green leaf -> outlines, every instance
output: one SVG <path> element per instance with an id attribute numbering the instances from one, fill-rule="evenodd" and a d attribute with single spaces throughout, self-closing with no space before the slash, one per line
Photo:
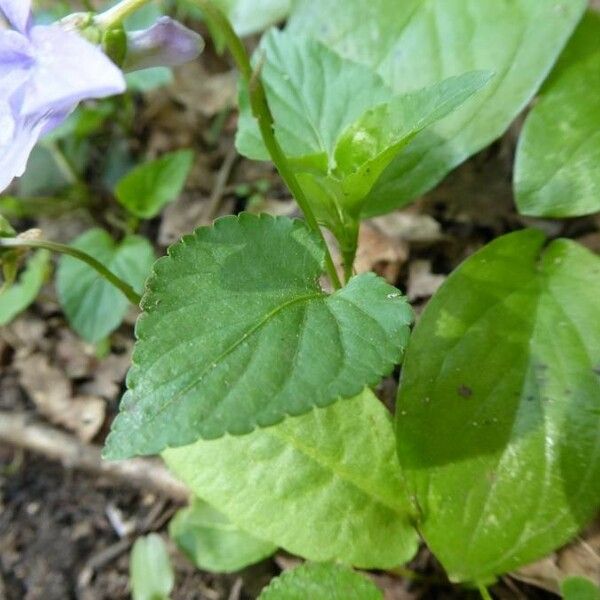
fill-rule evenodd
<path id="1" fill-rule="evenodd" d="M 258 600 L 383 600 L 383 595 L 380 589 L 363 575 L 342 566 L 331 564 L 308 563 L 294 569 L 286 571 L 271 581 L 268 587 L 264 589 L 260 595 Z"/>
<path id="2" fill-rule="evenodd" d="M 392 96 L 391 91 L 371 69 L 344 59 L 318 42 L 304 37 L 298 37 L 276 30 L 271 30 L 263 38 L 258 55 L 261 65 L 261 73 L 275 122 L 276 135 L 286 154 L 292 157 L 313 157 L 313 161 L 326 170 L 333 162 L 336 142 L 345 129 L 370 108 L 388 100 Z M 268 154 L 263 144 L 255 121 L 251 114 L 246 91 L 242 91 L 241 99 L 242 112 L 236 143 L 239 151 L 248 157 L 263 160 L 268 159 Z"/>
<path id="3" fill-rule="evenodd" d="M 103 278 L 93 269 L 77 259 L 64 255 L 60 261 L 57 276 L 57 286 L 58 298 L 70 324 L 80 336 L 90 343 L 97 343 L 119 327 L 128 309 L 129 303 L 124 294 Z M 132 286 L 136 291 L 141 292 L 146 278 L 150 271 L 155 258 L 153 249 L 147 240 L 139 236 L 129 235 L 117 244 L 105 230 L 95 228 L 85 232 L 72 243 L 74 247 L 86 252 Z"/>
<path id="4" fill-rule="evenodd" d="M 574 217 L 600 211 L 600 106 L 597 100 L 600 94 L 600 14 L 590 11 L 584 18 L 550 78 L 545 85 L 540 98 L 526 120 L 520 139 L 516 161 L 515 186 L 518 208 L 522 214 L 551 217 Z"/>
<path id="5" fill-rule="evenodd" d="M 168 465 L 194 492 L 215 506 L 242 529 L 262 539 L 267 539 L 290 552 L 314 561 L 335 561 L 366 568 L 391 568 L 412 559 L 418 546 L 418 536 L 410 524 L 409 506 L 396 455 L 392 421 L 388 412 L 371 391 L 365 390 L 361 395 L 242 437 L 225 437 L 218 440 L 198 442 L 192 446 L 166 451 L 163 455 Z"/>
<path id="6" fill-rule="evenodd" d="M 345 131 L 336 144 L 334 179 L 339 179 L 341 195 L 334 202 L 349 212 L 360 213 L 363 202 L 384 170 L 417 133 L 453 111 L 489 82 L 491 74 L 484 72 L 471 72 L 460 76 L 448 79 L 413 93 L 398 96 L 388 102 L 368 111 Z"/>
<path id="7" fill-rule="evenodd" d="M 586 578 L 578 576 L 573 576 L 567 578 L 561 582 L 561 595 L 564 600 L 600 600 L 600 589 L 593 582 Z"/>
<path id="8" fill-rule="evenodd" d="M 149 92 L 160 87 L 166 86 L 172 83 L 174 78 L 171 69 L 167 67 L 155 67 L 125 74 L 125 79 L 129 90 L 141 93 Z"/>
<path id="9" fill-rule="evenodd" d="M 164 542 L 159 535 L 154 533 L 147 536 L 138 538 L 133 546 L 130 558 L 130 584 L 133 600 L 167 600 L 174 587 L 175 577 Z"/>
<path id="10" fill-rule="evenodd" d="M 468 73 L 433 85 L 425 89 L 392 98 L 392 92 L 370 68 L 343 59 L 317 41 L 272 30 L 264 39 L 262 50 L 266 59 L 261 72 L 274 117 L 276 136 L 299 175 L 299 180 L 319 219 L 340 237 L 348 215 L 356 218 L 364 200 L 383 171 L 417 133 L 457 108 L 489 81 L 489 74 L 481 72 Z M 252 158 L 263 160 L 268 158 L 255 121 L 251 113 L 247 91 L 242 89 L 240 100 L 241 115 L 237 141 L 239 151 Z"/>
<path id="11" fill-rule="evenodd" d="M 165 154 L 160 158 L 135 167 L 116 184 L 115 193 L 118 200 L 131 214 L 143 219 L 150 219 L 158 215 L 165 205 L 177 199 L 183 189 L 192 166 L 195 154 L 190 150 L 181 150 Z"/>
<path id="12" fill-rule="evenodd" d="M 191 506 L 177 512 L 169 526 L 169 533 L 179 547 L 198 568 L 208 571 L 220 573 L 234 572 L 256 563 L 270 556 L 277 550 L 277 546 L 252 536 L 230 522 L 228 518 L 199 498 L 195 498 Z"/>
<path id="13" fill-rule="evenodd" d="M 558 239 L 545 248 L 544 234 L 531 229 L 501 237 L 467 260 L 447 281 L 426 308 L 412 336 L 403 369 L 397 408 L 398 450 L 404 473 L 421 515 L 419 530 L 453 580 L 484 583 L 494 576 L 540 558 L 569 540 L 600 508 L 600 258 L 572 241 Z"/>
<path id="14" fill-rule="evenodd" d="M 224 12 L 229 19 L 238 35 L 243 36 L 251 35 L 262 31 L 286 18 L 292 8 L 293 0 L 213 0 L 216 5 Z"/>
<path id="15" fill-rule="evenodd" d="M 30 258 L 24 271 L 17 282 L 0 294 L 0 326 L 4 326 L 14 319 L 17 315 L 27 308 L 36 298 L 41 288 L 47 279 L 50 269 L 50 253 L 45 250 L 40 250 Z"/>
<path id="16" fill-rule="evenodd" d="M 0 214 L 0 237 L 16 237 L 16 232 L 8 220 L 4 216 Z"/>
<path id="17" fill-rule="evenodd" d="M 483 70 L 495 73 L 495 77 L 486 90 L 469 101 L 459 110 L 417 136 L 386 170 L 370 195 L 364 210 L 365 215 L 381 214 L 406 204 L 434 186 L 454 167 L 501 135 L 536 92 L 587 6 L 586 0 L 505 0 L 378 0 L 351 3 L 346 0 L 301 0 L 291 19 L 291 31 L 315 36 L 345 57 L 375 68 L 397 94 L 407 93 L 468 71 Z"/>
<path id="18" fill-rule="evenodd" d="M 213 227 L 201 228 L 172 247 L 168 256 L 157 262 L 142 303 L 144 311 L 136 330 L 138 338 L 128 379 L 128 389 L 106 445 L 106 456 L 114 459 L 156 453 L 169 446 L 181 446 L 202 439 L 218 438 L 226 433 L 242 434 L 278 423 L 288 415 L 295 416 L 357 394 L 367 385 L 374 385 L 401 360 L 413 313 L 402 294 L 372 273 L 354 277 L 346 287 L 331 295 L 324 293 L 317 280 L 323 274 L 325 249 L 320 239 L 300 221 L 246 214 L 218 220 Z"/>

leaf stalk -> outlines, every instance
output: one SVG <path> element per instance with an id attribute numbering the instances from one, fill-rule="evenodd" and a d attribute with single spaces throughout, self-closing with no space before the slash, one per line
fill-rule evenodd
<path id="1" fill-rule="evenodd" d="M 93 269 L 102 277 L 122 292 L 132 304 L 139 306 L 142 297 L 127 283 L 107 268 L 101 263 L 93 257 L 85 252 L 71 246 L 45 240 L 28 240 L 17 238 L 0 238 L 0 248 L 39 248 L 70 256 L 85 263 Z"/>
<path id="2" fill-rule="evenodd" d="M 266 147 L 277 170 L 303 212 L 308 225 L 321 239 L 326 251 L 325 259 L 327 273 L 335 289 L 340 289 L 342 285 L 330 252 L 322 232 L 307 197 L 302 189 L 290 164 L 274 133 L 274 121 L 260 76 L 260 71 L 254 72 L 249 57 L 241 40 L 224 14 L 209 0 L 194 0 L 203 12 L 214 28 L 222 34 L 225 44 L 232 56 L 249 90 L 252 113 L 257 120 L 262 137 Z"/>

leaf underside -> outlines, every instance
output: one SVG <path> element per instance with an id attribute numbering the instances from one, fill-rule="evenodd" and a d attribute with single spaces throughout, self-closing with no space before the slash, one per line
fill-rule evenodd
<path id="1" fill-rule="evenodd" d="M 276 546 L 250 535 L 233 524 L 221 513 L 197 497 L 189 507 L 179 510 L 169 524 L 169 534 L 188 558 L 200 569 L 218 573 L 226 573 L 238 571 L 271 555 L 277 550 Z"/>
<path id="2" fill-rule="evenodd" d="M 372 273 L 353 278 L 346 287 L 329 296 L 321 290 L 318 280 L 324 269 L 324 248 L 319 238 L 300 221 L 246 214 L 219 219 L 212 228 L 201 228 L 171 248 L 168 256 L 157 262 L 142 303 L 143 312 L 136 330 L 138 338 L 125 394 L 106 447 L 107 458 L 156 453 L 168 447 L 184 446 L 200 438 L 213 439 L 228 433 L 243 435 L 258 427 L 274 425 L 289 415 L 295 416 L 357 394 L 367 385 L 374 385 L 400 361 L 408 336 L 413 312 L 399 292 Z"/>
<path id="3" fill-rule="evenodd" d="M 501 237 L 466 261 L 448 280 L 428 306 L 411 339 L 404 366 L 397 406 L 397 434 L 400 462 L 421 514 L 420 532 L 454 580 L 485 581 L 547 554 L 569 540 L 600 508 L 600 257 L 571 241 L 557 240 L 544 249 L 544 234 L 529 230 Z"/>
<path id="4" fill-rule="evenodd" d="M 215 506 L 234 523 L 257 538 L 268 540 L 294 554 L 316 561 L 334 561 L 365 568 L 390 568 L 406 562 L 414 556 L 418 546 L 418 536 L 411 524 L 411 511 L 397 460 L 393 427 L 390 414 L 370 390 L 358 396 L 242 437 L 227 436 L 217 440 L 197 442 L 190 446 L 164 451 L 163 457 L 172 471 L 188 485 L 193 492 Z"/>

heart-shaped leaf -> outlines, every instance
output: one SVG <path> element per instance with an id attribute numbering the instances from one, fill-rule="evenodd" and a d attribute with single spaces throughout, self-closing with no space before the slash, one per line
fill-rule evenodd
<path id="1" fill-rule="evenodd" d="M 453 580 L 485 581 L 543 556 L 568 541 L 600 509 L 600 258 L 572 241 L 556 240 L 546 248 L 542 232 L 530 230 L 501 237 L 467 260 L 446 282 L 424 311 L 411 340 L 403 369 L 397 408 L 397 434 L 400 462 L 420 513 L 420 531 Z"/>
<path id="2" fill-rule="evenodd" d="M 317 282 L 324 269 L 325 250 L 319 237 L 309 231 L 302 221 L 245 214 L 218 220 L 213 227 L 201 228 L 171 248 L 169 256 L 157 261 L 153 276 L 149 279 L 136 332 L 138 339 L 127 383 L 128 387 L 107 443 L 106 456 L 114 459 L 159 452 L 165 448 L 189 444 L 201 437 L 212 440 L 227 433 L 245 434 L 259 427 L 271 426 L 289 415 L 295 416 L 357 394 L 367 385 L 374 385 L 401 360 L 413 314 L 402 294 L 371 273 L 353 278 L 345 288 L 327 296 Z"/>
<path id="3" fill-rule="evenodd" d="M 197 567 L 204 570 L 220 573 L 235 572 L 271 556 L 277 549 L 275 545 L 251 536 L 229 521 L 227 517 L 200 499 L 195 498 L 191 505 L 177 512 L 169 525 L 169 533 L 178 546 Z"/>
<path id="4" fill-rule="evenodd" d="M 545 85 L 540 98 L 526 120 L 520 139 L 516 161 L 515 184 L 518 208 L 522 214 L 553 217 L 572 217 L 600 211 L 600 105 L 598 101 L 600 91 L 600 14 L 590 11 L 580 25 L 550 78 Z"/>
<path id="5" fill-rule="evenodd" d="M 267 539 L 290 552 L 315 561 L 336 561 L 364 568 L 391 568 L 412 559 L 418 545 L 418 535 L 410 523 L 409 503 L 397 460 L 391 415 L 371 391 L 366 390 L 359 396 L 242 437 L 227 437 L 211 441 L 200 441 L 191 446 L 166 451 L 163 455 L 169 467 L 196 493 L 215 506 L 242 529 L 261 539 Z"/>
<path id="6" fill-rule="evenodd" d="M 397 94 L 407 93 L 472 70 L 491 71 L 496 75 L 488 87 L 458 110 L 418 136 L 388 167 L 371 193 L 363 210 L 365 215 L 381 214 L 408 203 L 438 183 L 451 169 L 501 135 L 532 97 L 544 79 L 585 10 L 587 0 L 513 0 L 500 2 L 496 0 L 373 0 L 367 2 L 349 2 L 345 0 L 300 0 L 291 18 L 290 31 L 316 37 L 348 59 L 367 65 L 376 70 Z"/>
<path id="7" fill-rule="evenodd" d="M 90 343 L 97 343 L 119 327 L 128 309 L 129 302 L 122 292 L 105 280 L 93 269 L 77 259 L 67 256 L 62 256 L 57 273 L 57 289 L 59 301 L 71 325 L 80 336 Z M 147 240 L 139 236 L 130 235 L 117 244 L 106 231 L 97 228 L 85 232 L 72 243 L 73 246 L 88 253 L 132 286 L 136 291 L 141 292 L 144 282 L 150 271 L 155 258 L 153 249 Z"/>
<path id="8" fill-rule="evenodd" d="M 372 582 L 362 575 L 345 567 L 333 564 L 308 563 L 294 569 L 286 571 L 271 581 L 268 587 L 264 589 L 260 595 L 258 600 L 383 600 L 383 593 Z"/>

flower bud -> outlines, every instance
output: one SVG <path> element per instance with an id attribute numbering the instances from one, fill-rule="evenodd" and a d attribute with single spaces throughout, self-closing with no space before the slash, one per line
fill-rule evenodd
<path id="1" fill-rule="evenodd" d="M 200 54 L 204 47 L 204 42 L 201 36 L 169 17 L 161 17 L 148 29 L 127 33 L 127 52 L 123 66 L 124 71 L 131 71 L 160 66 L 175 66 L 193 60 Z"/>

